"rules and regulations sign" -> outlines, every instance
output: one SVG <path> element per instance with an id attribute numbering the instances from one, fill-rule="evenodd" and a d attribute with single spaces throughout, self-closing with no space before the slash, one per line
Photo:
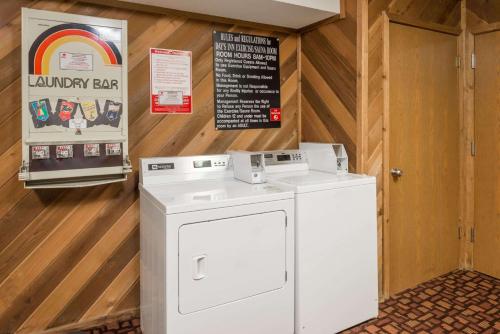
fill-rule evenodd
<path id="1" fill-rule="evenodd" d="M 213 38 L 214 62 L 215 125 L 217 129 L 223 130 L 269 128 L 279 128 L 281 124 L 280 89 L 279 50 L 279 40 L 273 37 L 259 36 L 238 33 L 220 32 L 215 31 Z"/>
<path id="2" fill-rule="evenodd" d="M 164 49 L 150 48 L 150 83 L 151 113 L 156 114 L 174 113 L 181 114 L 188 114 L 192 113 L 192 55 L 191 51 L 185 51 Z"/>

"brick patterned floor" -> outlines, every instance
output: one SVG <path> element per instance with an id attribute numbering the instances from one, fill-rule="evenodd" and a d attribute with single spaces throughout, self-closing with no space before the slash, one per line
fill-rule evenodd
<path id="1" fill-rule="evenodd" d="M 367 334 L 422 333 L 438 334 L 436 333 L 495 334 L 500 333 L 500 280 L 476 272 L 456 271 L 424 283 L 413 289 L 409 289 L 387 300 L 380 305 L 380 314 L 378 318 L 350 329 L 341 333 L 346 334 L 362 333 Z M 79 333 L 92 334 L 141 333 L 139 319 L 131 319 L 89 329 Z"/>
<path id="2" fill-rule="evenodd" d="M 500 280 L 476 272 L 456 271 L 422 284 L 412 289 L 407 290 L 387 300 L 380 305 L 380 313 L 377 319 L 343 332 L 343 334 L 364 333 L 376 334 L 383 333 L 464 333 L 469 334 L 482 333 L 487 334 L 500 333 Z"/>
<path id="3" fill-rule="evenodd" d="M 140 328 L 140 321 L 137 317 L 132 319 L 126 320 L 104 324 L 100 326 L 95 327 L 78 332 L 73 333 L 75 334 L 141 334 L 142 332 Z"/>

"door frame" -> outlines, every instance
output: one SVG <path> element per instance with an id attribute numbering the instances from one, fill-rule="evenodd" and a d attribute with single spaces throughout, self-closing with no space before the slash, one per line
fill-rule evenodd
<path id="1" fill-rule="evenodd" d="M 486 24 L 475 26 L 477 27 L 472 28 L 470 32 L 474 35 L 476 35 L 488 33 L 495 32 L 500 30 L 500 22 L 496 22 L 494 23 Z"/>
<path id="2" fill-rule="evenodd" d="M 473 154 L 469 154 L 465 158 L 464 162 L 468 168 L 468 172 L 465 175 L 466 180 L 464 181 L 468 187 L 466 194 L 468 197 L 464 199 L 466 207 L 463 210 L 465 214 L 464 217 L 469 218 L 465 220 L 466 229 L 464 232 L 464 247 L 462 256 L 466 262 L 464 269 L 475 270 L 474 255 L 475 232 L 476 226 L 475 216 L 476 212 L 475 201 L 476 201 L 475 184 L 475 162 Z M 475 75 L 475 68 L 472 66 L 465 66 L 462 70 L 464 79 L 463 93 L 464 117 L 464 125 L 468 141 L 465 143 L 475 150 L 476 140 L 476 126 L 475 122 L 476 118 L 475 105 L 476 92 Z M 485 23 L 479 24 L 467 30 L 464 34 L 465 36 L 463 41 L 464 47 L 462 48 L 464 59 L 472 59 L 472 54 L 476 55 L 475 49 L 476 41 L 476 36 L 500 31 L 500 21 L 493 23 Z"/>
<path id="3" fill-rule="evenodd" d="M 389 135 L 390 131 L 390 112 L 389 107 L 390 103 L 390 76 L 390 47 L 389 40 L 390 36 L 389 32 L 391 23 L 409 26 L 420 29 L 428 30 L 453 35 L 459 37 L 462 32 L 462 28 L 454 28 L 440 24 L 428 23 L 416 20 L 412 20 L 393 14 L 389 14 L 384 11 L 382 15 L 382 50 L 383 48 L 382 56 L 383 82 L 382 89 L 383 107 L 382 126 L 383 130 L 382 139 L 383 143 L 382 148 L 382 158 L 383 209 L 382 217 L 383 225 L 383 248 L 382 252 L 383 266 L 383 299 L 390 298 L 390 233 L 389 229 L 390 201 L 390 180 L 389 173 L 390 167 L 389 163 L 390 141 Z M 456 44 L 459 45 L 458 39 Z"/>
<path id="4" fill-rule="evenodd" d="M 460 68 L 459 86 L 460 108 L 460 141 L 461 145 L 460 150 L 461 177 L 460 182 L 460 233 L 461 239 L 459 264 L 461 269 L 470 270 L 474 270 L 474 250 L 475 224 L 475 166 L 473 153 L 475 142 L 475 71 L 472 66 L 472 56 L 475 52 L 475 39 L 477 35 L 500 31 L 500 22 L 488 24 L 480 24 L 473 27 L 468 27 L 466 20 L 466 7 L 462 4 L 462 20 L 461 24 L 463 31 L 459 39 L 459 54 L 462 60 Z"/>

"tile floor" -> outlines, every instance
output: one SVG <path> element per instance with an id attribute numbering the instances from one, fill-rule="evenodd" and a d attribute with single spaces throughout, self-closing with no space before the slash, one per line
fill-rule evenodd
<path id="1" fill-rule="evenodd" d="M 467 271 L 456 271 L 422 284 L 412 289 L 407 290 L 387 300 L 380 305 L 380 313 L 378 318 L 343 332 L 344 334 L 359 333 L 456 333 L 482 333 L 487 334 L 500 333 L 500 280 L 488 276 L 480 273 Z"/>
<path id="2" fill-rule="evenodd" d="M 413 289 L 409 289 L 387 300 L 380 305 L 380 314 L 378 318 L 345 331 L 342 334 L 365 333 L 387 334 L 400 333 L 464 333 L 469 334 L 482 333 L 487 334 L 500 333 L 500 280 L 476 272 L 462 271 L 456 271 L 422 284 Z M 138 319 L 131 319 L 88 329 L 80 333 L 90 334 L 141 333 Z"/>

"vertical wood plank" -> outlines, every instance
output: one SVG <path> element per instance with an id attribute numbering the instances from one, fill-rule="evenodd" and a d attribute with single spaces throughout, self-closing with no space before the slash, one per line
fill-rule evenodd
<path id="1" fill-rule="evenodd" d="M 357 101 L 356 105 L 357 109 L 357 138 L 356 142 L 357 162 L 357 173 L 365 173 L 367 169 L 366 163 L 368 159 L 368 62 L 369 58 L 368 49 L 368 0 L 358 0 L 357 9 Z"/>
<path id="2" fill-rule="evenodd" d="M 300 143 L 302 140 L 302 105 L 301 101 L 302 97 L 302 37 L 300 33 L 297 36 L 297 97 L 298 111 L 297 124 L 298 142 Z"/>
<path id="3" fill-rule="evenodd" d="M 462 31 L 459 41 L 459 53 L 461 61 L 459 80 L 460 116 L 460 210 L 459 226 L 460 242 L 459 264 L 461 269 L 472 269 L 473 265 L 473 245 L 469 237 L 471 229 L 474 229 L 474 159 L 471 153 L 471 146 L 474 140 L 474 71 L 471 67 L 470 59 L 474 48 L 474 39 L 467 24 L 467 0 L 461 0 L 461 25 Z"/>
<path id="4" fill-rule="evenodd" d="M 382 59 L 383 73 L 383 166 L 382 170 L 383 188 L 383 223 L 383 277 L 384 285 L 383 283 L 384 299 L 390 296 L 390 277 L 391 272 L 390 249 L 390 223 L 389 219 L 390 209 L 390 195 L 389 191 L 390 180 L 388 176 L 389 172 L 390 135 L 390 121 L 389 112 L 390 86 L 389 77 L 390 73 L 389 68 L 390 61 L 389 28 L 390 23 L 387 15 L 384 11 L 383 16 L 383 50 L 382 48 L 383 55 Z"/>

